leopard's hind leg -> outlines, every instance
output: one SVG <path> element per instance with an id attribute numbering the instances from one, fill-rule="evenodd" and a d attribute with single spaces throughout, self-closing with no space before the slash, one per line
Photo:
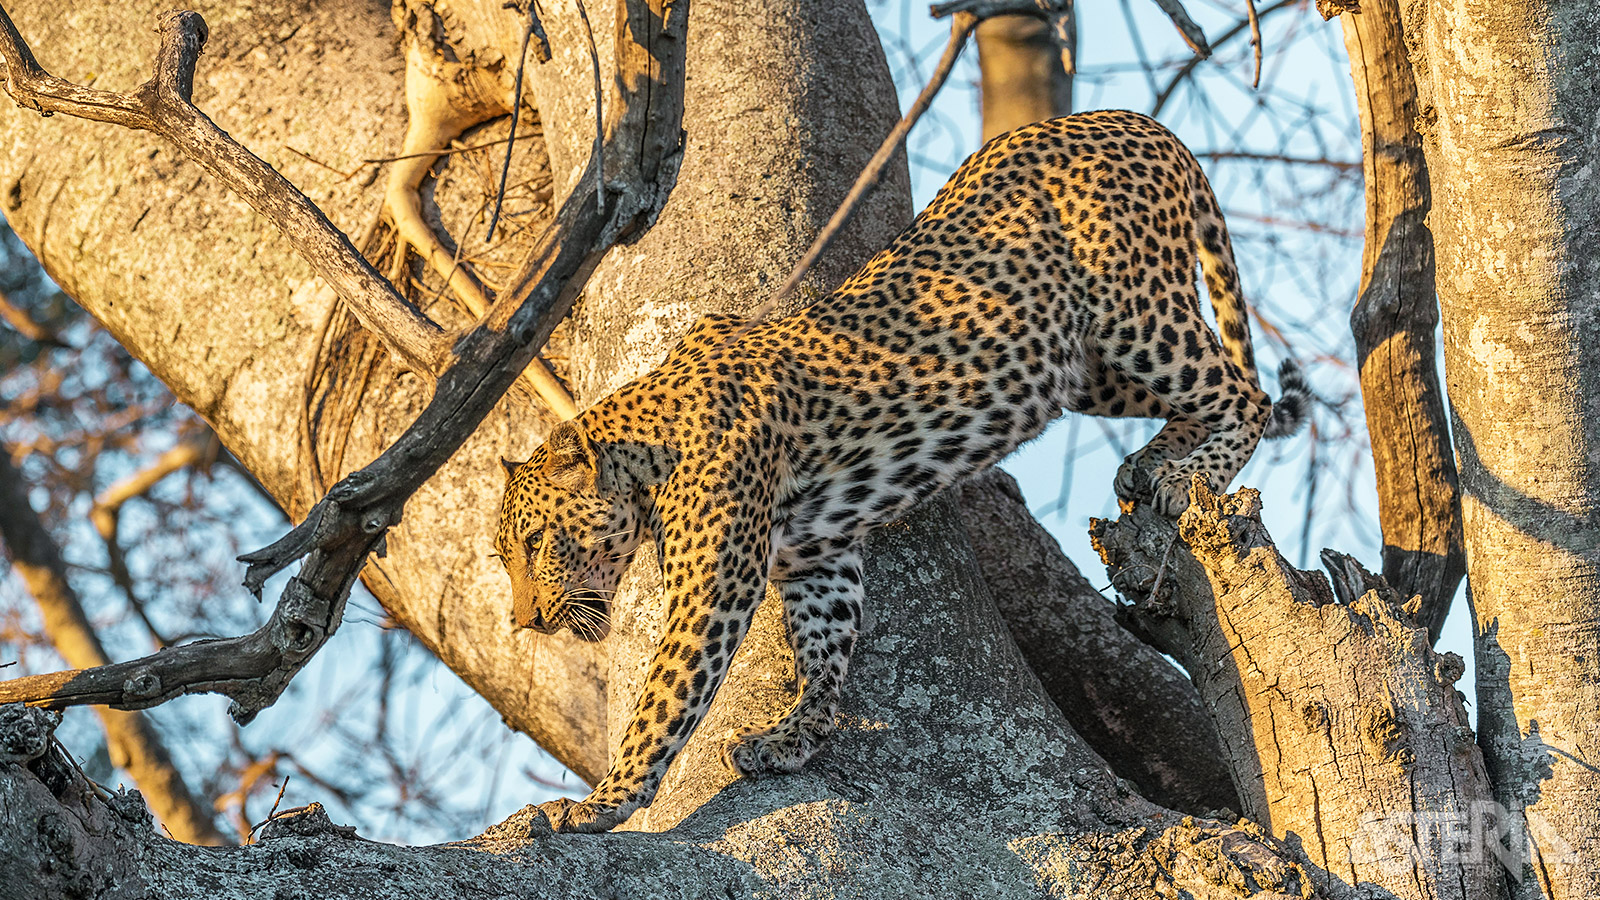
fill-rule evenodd
<path id="1" fill-rule="evenodd" d="M 1083 398 L 1068 405 L 1075 410 L 1106 416 L 1153 416 L 1167 419 L 1167 424 L 1146 446 L 1128 457 L 1118 472 L 1114 485 L 1119 496 L 1132 501 L 1150 492 L 1158 512 L 1175 517 L 1187 507 L 1192 474 L 1205 473 L 1215 489 L 1222 490 L 1249 459 L 1264 430 L 1271 407 L 1265 392 L 1230 357 L 1200 315 L 1193 290 L 1178 289 L 1169 295 L 1173 306 L 1188 312 L 1183 321 L 1166 329 L 1144 326 L 1152 334 L 1168 331 L 1163 341 L 1153 344 L 1125 341 L 1111 347 L 1090 348 L 1095 364 Z"/>
<path id="2" fill-rule="evenodd" d="M 1172 374 L 1151 378 L 1152 387 L 1167 387 L 1163 398 L 1174 414 L 1157 438 L 1123 464 L 1128 474 L 1118 471 L 1118 486 L 1134 486 L 1138 471 L 1147 471 L 1155 508 L 1164 515 L 1175 517 L 1188 507 L 1192 475 L 1205 474 L 1214 489 L 1223 491 L 1250 458 L 1265 429 L 1271 408 L 1265 392 L 1216 349 L 1194 361 L 1181 363 Z"/>
<path id="3" fill-rule="evenodd" d="M 1168 460 L 1188 456 L 1210 433 L 1203 424 L 1174 412 L 1164 399 L 1139 382 L 1111 366 L 1106 365 L 1097 353 L 1090 351 L 1084 365 L 1090 374 L 1083 381 L 1081 393 L 1067 402 L 1067 408 L 1074 412 L 1106 417 L 1166 418 L 1165 426 L 1143 448 L 1126 457 L 1116 473 L 1114 489 L 1118 497 L 1134 501 L 1150 489 L 1150 476 L 1153 469 Z"/>

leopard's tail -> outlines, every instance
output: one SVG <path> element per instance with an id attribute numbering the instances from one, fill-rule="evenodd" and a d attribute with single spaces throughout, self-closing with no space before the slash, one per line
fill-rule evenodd
<path id="1" fill-rule="evenodd" d="M 1197 252 L 1225 351 L 1253 382 L 1259 383 L 1248 322 L 1248 309 L 1244 299 L 1228 233 L 1218 202 L 1197 160 L 1183 148 L 1190 165 L 1192 206 Z M 1298 430 L 1309 412 L 1312 392 L 1299 367 L 1291 360 L 1284 360 L 1279 369 L 1280 398 L 1275 402 L 1263 436 L 1267 438 L 1286 437 Z"/>
<path id="2" fill-rule="evenodd" d="M 1297 432 L 1307 417 L 1314 397 L 1309 383 L 1296 363 L 1291 359 L 1285 359 L 1280 365 L 1278 376 L 1281 395 L 1273 404 L 1270 417 L 1262 437 L 1269 439 L 1287 437 Z"/>
<path id="3" fill-rule="evenodd" d="M 1225 351 L 1253 382 L 1259 383 L 1250 334 L 1247 306 L 1243 296 L 1229 236 L 1219 205 L 1204 173 L 1192 155 L 1184 147 L 1183 154 L 1189 163 L 1192 213 L 1197 253 Z"/>

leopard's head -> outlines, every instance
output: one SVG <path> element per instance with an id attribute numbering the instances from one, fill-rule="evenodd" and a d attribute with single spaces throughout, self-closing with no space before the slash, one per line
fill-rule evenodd
<path id="1" fill-rule="evenodd" d="M 622 476 L 575 421 L 556 425 L 545 442 L 526 463 L 503 462 L 508 474 L 495 545 L 512 583 L 512 616 L 514 624 L 549 634 L 566 627 L 583 640 L 600 641 L 610 632 L 610 600 L 641 539 L 643 516 L 637 496 L 622 483 Z"/>

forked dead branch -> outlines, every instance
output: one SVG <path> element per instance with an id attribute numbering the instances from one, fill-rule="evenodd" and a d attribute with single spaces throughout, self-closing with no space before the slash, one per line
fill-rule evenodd
<path id="1" fill-rule="evenodd" d="M 18 103 L 47 115 L 57 112 L 159 133 L 270 219 L 367 326 L 421 374 L 439 373 L 435 393 L 417 421 L 376 461 L 335 485 L 294 530 L 271 546 L 240 558 L 250 564 L 245 586 L 257 593 L 269 576 L 304 557 L 267 624 L 248 636 L 169 649 L 143 659 L 98 668 L 17 679 L 0 687 L 0 702 L 23 701 L 55 707 L 86 703 L 141 709 L 186 692 L 211 691 L 232 697 L 231 715 L 243 723 L 270 704 L 340 624 L 348 591 L 370 552 L 384 553 L 384 532 L 400 519 L 405 502 L 468 437 L 534 357 L 610 244 L 649 225 L 671 188 L 680 138 L 687 1 L 643 2 L 620 6 L 614 32 L 619 75 L 606 102 L 607 172 L 587 171 L 579 183 L 604 187 L 573 192 L 505 292 L 471 330 L 455 339 L 409 306 L 311 202 L 273 169 L 231 139 L 190 102 L 195 68 L 208 32 L 199 14 L 169 13 L 160 20 L 161 45 L 152 79 L 129 94 L 91 90 L 54 77 L 39 66 L 9 17 L 0 9 L 0 59 L 4 59 L 6 89 Z"/>
<path id="2" fill-rule="evenodd" d="M 1260 520 L 1261 498 L 1253 488 L 1219 497 L 1197 476 L 1190 506 L 1175 525 L 1141 506 L 1115 521 L 1094 520 L 1090 534 L 1118 590 L 1136 604 L 1123 610 L 1127 622 L 1159 649 L 1182 661 L 1223 736 L 1224 752 L 1247 819 L 1266 823 L 1275 834 L 1297 833 L 1310 862 L 1349 884 L 1381 884 L 1403 897 L 1470 899 L 1495 896 L 1500 862 L 1486 846 L 1450 848 L 1431 829 L 1492 825 L 1483 816 L 1494 805 L 1485 766 L 1454 685 L 1463 672 L 1461 658 L 1432 650 L 1418 608 L 1346 555 L 1324 551 L 1330 575 L 1297 570 L 1283 559 Z"/>

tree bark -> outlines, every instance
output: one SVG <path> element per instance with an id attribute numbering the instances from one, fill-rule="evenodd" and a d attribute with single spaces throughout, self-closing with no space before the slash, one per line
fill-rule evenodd
<path id="1" fill-rule="evenodd" d="M 1072 74 L 1064 69 L 1062 51 L 1053 36 L 1050 24 L 1039 16 L 1011 14 L 986 18 L 976 30 L 981 82 L 982 138 L 986 140 L 1023 125 L 1070 113 L 1072 109 Z"/>
<path id="2" fill-rule="evenodd" d="M 1251 488 L 1218 498 L 1196 477 L 1191 504 L 1175 527 L 1143 506 L 1113 522 L 1097 520 L 1090 533 L 1120 592 L 1135 599 L 1146 631 L 1184 664 L 1216 722 L 1246 816 L 1308 854 L 1320 885 L 1375 885 L 1397 897 L 1478 900 L 1498 896 L 1499 862 L 1478 843 L 1491 789 L 1453 682 L 1464 672 L 1459 657 L 1433 654 L 1426 634 L 1388 586 L 1342 557 L 1333 586 L 1319 573 L 1297 571 L 1278 554 L 1260 521 L 1260 496 Z"/>
<path id="3" fill-rule="evenodd" d="M 29 504 L 26 487 L 6 448 L 0 447 L 0 534 L 12 563 L 38 604 L 45 629 L 58 653 L 70 666 L 85 668 L 110 662 L 70 583 L 59 548 Z M 175 839 L 192 844 L 219 845 L 227 842 L 215 828 L 209 810 L 192 795 L 150 719 L 140 712 L 97 707 L 112 763 L 125 771 L 140 789 L 152 811 Z"/>
<path id="4" fill-rule="evenodd" d="M 1378 491 L 1385 580 L 1403 596 L 1421 595 L 1420 620 L 1436 641 L 1465 570 L 1458 483 L 1434 349 L 1438 326 L 1433 237 L 1427 222 L 1431 197 L 1421 138 L 1414 127 L 1417 116 L 1416 86 L 1408 59 L 1397 0 L 1365 0 L 1359 11 L 1345 12 L 1342 23 L 1362 128 L 1366 208 L 1366 235 L 1360 296 L 1351 317 Z"/>
<path id="5" fill-rule="evenodd" d="M 1514 897 L 1584 898 L 1600 895 L 1600 730 L 1600 653 L 1596 653 L 1600 605 L 1600 335 L 1600 263 L 1592 249 L 1600 223 L 1600 51 L 1595 42 L 1600 12 L 1589 2 L 1507 2 L 1414 0 L 1405 7 L 1406 33 L 1419 88 L 1421 128 L 1435 195 L 1432 223 L 1438 249 L 1446 373 L 1460 470 L 1470 591 L 1476 625 L 1477 692 L 1480 740 L 1508 825 Z"/>
<path id="6" fill-rule="evenodd" d="M 961 513 L 987 585 L 1021 652 L 1072 726 L 1118 774 L 1137 785 L 1143 795 L 1164 806 L 1201 815 L 1242 808 L 1224 760 L 1216 728 L 1189 679 L 1153 649 L 1136 638 L 1115 620 L 1115 607 L 1090 585 L 1061 551 L 1056 541 L 1028 512 L 1014 479 L 993 469 L 961 486 Z"/>

